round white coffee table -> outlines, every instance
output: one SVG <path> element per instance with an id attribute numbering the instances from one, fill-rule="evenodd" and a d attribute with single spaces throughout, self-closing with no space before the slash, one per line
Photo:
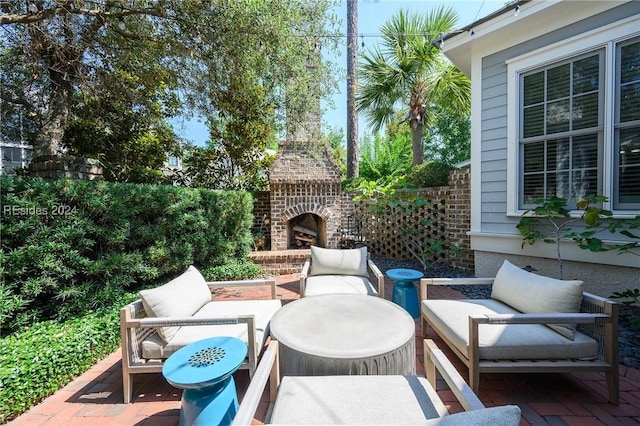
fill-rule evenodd
<path id="1" fill-rule="evenodd" d="M 270 323 L 271 336 L 280 342 L 280 369 L 282 375 L 299 376 L 338 375 L 415 375 L 415 321 L 402 307 L 379 297 L 349 294 L 331 294 L 307 297 L 288 303 L 275 314 Z"/>

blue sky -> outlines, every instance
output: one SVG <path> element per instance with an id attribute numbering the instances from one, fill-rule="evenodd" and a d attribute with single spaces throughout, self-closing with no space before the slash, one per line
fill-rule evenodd
<path id="1" fill-rule="evenodd" d="M 505 6 L 506 0 L 424 1 L 358 0 L 358 34 L 364 35 L 364 39 L 359 36 L 359 44 L 364 40 L 366 50 L 374 46 L 379 40 L 377 35 L 381 26 L 394 14 L 400 9 L 426 13 L 431 10 L 442 5 L 454 8 L 458 14 L 458 27 L 463 27 Z M 325 128 L 342 130 L 342 134 L 346 133 L 346 36 L 345 37 L 341 56 L 333 58 L 337 66 L 344 75 L 339 77 L 339 92 L 333 96 L 334 108 L 330 110 L 324 105 L 323 121 Z M 197 145 L 204 145 L 208 137 L 208 130 L 204 124 L 195 119 L 175 125 L 177 133 Z M 343 24 L 342 33 L 346 34 L 346 0 L 342 0 L 336 11 L 337 15 L 342 17 Z M 359 132 L 361 136 L 365 131 L 366 123 L 364 118 L 359 118 Z"/>

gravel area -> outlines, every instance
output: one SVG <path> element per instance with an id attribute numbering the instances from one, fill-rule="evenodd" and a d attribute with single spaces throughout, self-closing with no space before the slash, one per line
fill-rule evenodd
<path id="1" fill-rule="evenodd" d="M 640 330 L 632 330 L 631 325 L 633 318 L 640 315 L 640 307 L 636 306 L 627 306 L 621 305 L 619 316 L 619 362 L 623 365 L 634 368 L 640 369 Z M 383 273 L 388 269 L 399 268 L 407 268 L 411 269 L 422 270 L 420 263 L 413 260 L 397 260 L 380 257 L 372 256 L 372 258 Z M 435 265 L 425 272 L 425 276 L 440 277 L 469 277 L 473 276 L 465 271 L 443 265 Z M 490 291 L 490 286 L 452 286 L 452 288 L 459 290 L 470 298 L 485 298 L 489 297 Z"/>

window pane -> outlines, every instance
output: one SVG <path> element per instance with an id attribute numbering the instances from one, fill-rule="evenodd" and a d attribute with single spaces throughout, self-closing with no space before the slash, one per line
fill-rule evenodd
<path id="1" fill-rule="evenodd" d="M 569 126 L 570 122 L 570 105 L 569 100 L 563 100 L 547 104 L 547 134 L 551 134 L 570 130 Z"/>
<path id="2" fill-rule="evenodd" d="M 574 98 L 573 103 L 573 124 L 572 129 L 575 130 L 598 126 L 599 122 L 598 93 L 586 95 Z"/>
<path id="3" fill-rule="evenodd" d="M 570 203 L 573 201 L 570 195 L 569 189 L 570 187 L 570 176 L 569 172 L 561 172 L 554 174 L 548 174 L 547 197 L 551 197 L 554 196 L 567 199 Z"/>
<path id="4" fill-rule="evenodd" d="M 640 127 L 628 129 L 619 131 L 619 179 L 617 187 L 618 189 L 618 203 L 640 203 Z"/>
<path id="5" fill-rule="evenodd" d="M 580 171 L 574 171 L 572 178 L 572 195 L 573 197 L 570 206 L 575 206 L 575 203 L 587 195 L 592 195 L 599 194 L 597 175 L 597 170 L 582 170 Z"/>
<path id="6" fill-rule="evenodd" d="M 573 138 L 572 155 L 572 168 L 574 169 L 597 168 L 598 160 L 598 137 L 597 133 L 592 135 L 586 135 Z"/>
<path id="7" fill-rule="evenodd" d="M 534 174 L 532 175 L 525 175 L 523 185 L 523 203 L 528 204 L 533 204 L 535 200 L 545 198 L 544 185 L 544 174 Z"/>
<path id="8" fill-rule="evenodd" d="M 640 120 L 640 82 L 638 83 L 625 85 L 620 88 L 620 122 L 626 122 L 636 120 Z"/>
<path id="9" fill-rule="evenodd" d="M 597 91 L 599 86 L 599 75 L 600 55 L 595 55 L 574 62 L 573 75 L 573 94 L 576 95 L 588 92 Z"/>
<path id="10" fill-rule="evenodd" d="M 523 137 L 530 137 L 542 135 L 544 132 L 544 106 L 535 106 L 535 107 L 524 108 L 523 127 Z"/>
<path id="11" fill-rule="evenodd" d="M 547 101 L 568 97 L 570 94 L 570 63 L 547 70 Z"/>
<path id="12" fill-rule="evenodd" d="M 524 77 L 524 106 L 528 106 L 533 104 L 540 103 L 544 101 L 544 72 L 540 72 L 535 74 Z"/>
<path id="13" fill-rule="evenodd" d="M 567 138 L 555 141 L 549 141 L 547 147 L 547 171 L 564 170 L 569 170 L 570 158 L 569 141 Z"/>
<path id="14" fill-rule="evenodd" d="M 544 171 L 544 145 L 543 141 L 538 143 L 532 143 L 524 145 L 524 172 L 527 173 L 537 171 Z"/>
<path id="15" fill-rule="evenodd" d="M 623 84 L 640 80 L 640 41 L 621 48 L 620 82 Z"/>

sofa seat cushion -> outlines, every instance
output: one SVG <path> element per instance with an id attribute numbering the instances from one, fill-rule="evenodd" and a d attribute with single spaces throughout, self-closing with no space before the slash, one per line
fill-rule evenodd
<path id="1" fill-rule="evenodd" d="M 308 296 L 328 294 L 337 294 L 341 293 L 371 295 L 378 295 L 378 293 L 371 283 L 368 278 L 360 276 L 348 275 L 320 275 L 318 276 L 309 276 L 306 280 L 304 295 Z"/>
<path id="2" fill-rule="evenodd" d="M 155 333 L 142 342 L 142 357 L 148 359 L 165 359 L 178 350 L 190 343 L 206 338 L 218 336 L 230 336 L 239 338 L 248 344 L 248 330 L 246 324 L 226 324 L 224 325 L 189 326 L 180 327 L 171 340 L 165 342 Z M 246 301 L 213 301 L 206 304 L 193 316 L 203 318 L 223 318 L 251 314 L 255 316 L 256 336 L 256 344 L 258 351 L 263 347 L 270 333 L 269 326 L 270 320 L 281 306 L 281 300 L 248 300 Z"/>
<path id="3" fill-rule="evenodd" d="M 147 317 L 186 317 L 191 316 L 199 310 L 207 303 L 211 301 L 211 292 L 204 278 L 195 267 L 190 266 L 184 273 L 165 284 L 156 288 L 143 290 L 139 292 Z M 164 342 L 171 340 L 177 332 L 180 327 L 158 327 L 157 332 Z"/>
<path id="4" fill-rule="evenodd" d="M 479 356 L 481 360 L 530 359 L 594 359 L 598 357 L 598 345 L 596 341 L 576 331 L 574 340 L 570 340 L 541 324 L 494 324 L 479 324 Z M 468 356 L 469 334 L 468 316 L 473 315 L 504 314 L 516 314 L 520 312 L 499 301 L 491 299 L 472 299 L 470 300 L 423 300 L 421 308 L 429 323 L 451 342 L 460 352 Z"/>
<path id="5" fill-rule="evenodd" d="M 443 417 L 448 414 L 446 407 L 425 378 L 416 376 L 372 375 L 354 375 L 350 376 L 308 376 L 304 377 L 288 376 L 283 377 L 276 398 L 270 424 L 283 424 L 308 425 L 312 424 L 333 425 L 341 424 L 380 425 L 411 425 L 424 424 L 426 419 Z"/>
<path id="6" fill-rule="evenodd" d="M 348 275 L 367 276 L 367 248 L 365 247 L 354 249 L 330 249 L 313 246 L 310 247 L 311 255 L 311 265 L 309 275 Z"/>

